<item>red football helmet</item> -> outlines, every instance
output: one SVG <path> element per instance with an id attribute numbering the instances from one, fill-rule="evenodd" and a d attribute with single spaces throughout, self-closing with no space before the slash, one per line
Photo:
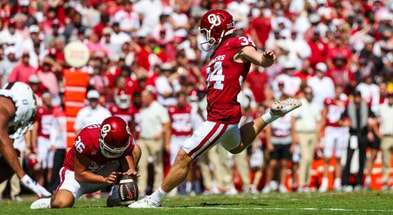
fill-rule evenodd
<path id="1" fill-rule="evenodd" d="M 119 108 L 124 110 L 129 108 L 131 103 L 131 96 L 124 90 L 119 90 L 117 94 L 114 98 L 116 104 Z"/>
<path id="2" fill-rule="evenodd" d="M 215 9 L 209 11 L 202 16 L 200 23 L 199 31 L 206 34 L 206 41 L 201 44 L 202 48 L 206 50 L 206 48 L 202 45 L 207 44 L 207 50 L 214 49 L 219 45 L 223 37 L 232 33 L 236 32 L 235 23 L 233 17 L 230 13 L 224 10 L 219 9 Z"/>
<path id="3" fill-rule="evenodd" d="M 127 124 L 122 118 L 116 116 L 112 116 L 105 119 L 101 124 L 99 141 L 101 153 L 108 158 L 117 158 L 121 156 L 128 147 L 130 145 L 130 141 L 133 140 L 131 133 Z"/>

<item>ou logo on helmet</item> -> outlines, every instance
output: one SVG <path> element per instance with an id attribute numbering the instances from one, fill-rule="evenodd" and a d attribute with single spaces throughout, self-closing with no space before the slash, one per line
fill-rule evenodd
<path id="1" fill-rule="evenodd" d="M 211 14 L 207 17 L 209 22 L 209 23 L 213 25 L 214 26 L 219 26 L 221 24 L 221 20 L 219 16 L 215 14 Z"/>
<path id="2" fill-rule="evenodd" d="M 103 125 L 101 129 L 101 133 L 100 131 L 102 138 L 105 138 L 110 130 L 111 130 L 111 126 L 108 124 L 104 125 Z"/>

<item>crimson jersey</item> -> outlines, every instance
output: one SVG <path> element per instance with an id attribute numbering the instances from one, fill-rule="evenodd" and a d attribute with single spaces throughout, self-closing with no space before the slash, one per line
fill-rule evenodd
<path id="1" fill-rule="evenodd" d="M 48 139 L 50 138 L 50 131 L 54 118 L 53 113 L 53 109 L 47 109 L 43 107 L 37 107 L 36 123 L 37 121 L 38 123 L 38 134 L 36 134 L 40 137 L 44 137 Z"/>
<path id="2" fill-rule="evenodd" d="M 171 127 L 172 135 L 177 136 L 191 136 L 192 134 L 192 116 L 191 114 L 192 108 L 191 106 L 187 104 L 184 108 L 181 109 L 177 106 L 170 106 L 168 107 L 168 111 L 172 124 L 171 122 Z"/>
<path id="3" fill-rule="evenodd" d="M 127 155 L 131 155 L 132 151 L 135 146 L 134 140 L 132 139 L 130 140 L 131 142 L 129 146 L 122 155 L 121 157 L 117 158 L 107 158 L 101 154 L 99 143 L 100 124 L 94 124 L 88 126 L 83 129 L 76 138 L 73 146 L 68 153 L 64 161 L 63 166 L 68 169 L 74 171 L 74 157 L 76 153 L 81 154 L 90 159 L 90 163 L 88 169 L 89 172 L 96 172 L 104 167 L 108 163 L 112 161 L 118 160 Z"/>
<path id="4" fill-rule="evenodd" d="M 237 96 L 241 89 L 241 86 L 249 71 L 251 63 L 238 63 L 233 60 L 233 56 L 242 49 L 247 46 L 251 46 L 255 48 L 255 43 L 245 36 L 238 36 L 227 39 L 223 42 L 213 54 L 209 63 L 206 69 L 208 75 L 207 80 L 207 99 L 208 103 L 207 107 L 208 117 L 207 116 L 208 121 L 232 124 L 238 123 L 241 117 L 241 110 L 240 105 L 237 101 Z"/>
<path id="5" fill-rule="evenodd" d="M 125 121 L 126 121 L 128 125 L 130 125 L 132 121 L 132 115 L 133 113 L 131 107 L 125 110 L 119 108 L 118 106 L 114 105 L 110 105 L 108 108 L 108 109 L 113 116 L 117 116 L 121 118 Z"/>
<path id="6" fill-rule="evenodd" d="M 347 103 L 347 101 L 345 101 L 337 102 L 335 99 L 331 98 L 327 98 L 324 100 L 324 104 L 326 108 L 327 106 L 326 121 L 326 126 L 336 127 L 340 127 L 340 125 L 338 123 L 339 119 L 340 121 L 341 116 L 345 110 Z"/>

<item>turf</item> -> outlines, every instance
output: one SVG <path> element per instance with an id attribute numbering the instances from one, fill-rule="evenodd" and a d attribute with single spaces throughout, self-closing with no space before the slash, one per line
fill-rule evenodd
<path id="1" fill-rule="evenodd" d="M 5 201 L 0 202 L 0 215 L 35 214 L 43 215 L 56 214 L 67 214 L 78 215 L 76 214 L 90 215 L 97 214 L 102 215 L 109 214 L 113 215 L 128 214 L 158 214 L 162 215 L 169 214 L 177 214 L 188 215 L 200 214 L 204 215 L 215 214 L 231 215 L 246 214 L 344 214 L 393 214 L 393 203 L 392 205 L 393 192 L 369 191 L 347 193 L 343 192 L 311 193 L 292 193 L 284 194 L 276 193 L 252 195 L 250 194 L 241 194 L 233 196 L 218 195 L 204 196 L 203 195 L 190 197 L 191 196 L 171 197 L 165 198 L 162 208 L 154 209 L 131 209 L 124 207 L 106 208 L 106 198 L 96 199 L 87 199 L 79 200 L 73 208 L 61 209 L 54 209 L 34 210 L 28 209 L 34 198 L 24 197 L 25 201 L 21 202 Z"/>

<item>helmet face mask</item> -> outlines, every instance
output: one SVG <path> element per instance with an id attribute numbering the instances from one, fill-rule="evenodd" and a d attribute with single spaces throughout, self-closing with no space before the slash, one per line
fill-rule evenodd
<path id="1" fill-rule="evenodd" d="M 129 142 L 126 146 L 118 148 L 112 148 L 105 144 L 104 140 L 100 138 L 99 141 L 100 149 L 102 154 L 107 158 L 117 158 L 121 156 L 128 147 L 130 143 Z"/>
<path id="2" fill-rule="evenodd" d="M 116 104 L 119 108 L 125 110 L 123 109 L 127 109 L 129 108 L 131 103 L 131 99 L 129 95 L 127 94 L 121 94 L 117 96 L 115 96 L 115 102 Z"/>
<path id="3" fill-rule="evenodd" d="M 201 19 L 200 24 L 199 31 L 205 34 L 206 37 L 206 41 L 201 43 L 201 47 L 205 52 L 212 49 L 216 49 L 221 42 L 224 37 L 235 32 L 236 30 L 234 21 L 233 17 L 228 11 L 222 10 L 217 9 L 215 10 L 211 10 L 204 14 Z"/>
<path id="4" fill-rule="evenodd" d="M 101 123 L 99 142 L 100 150 L 102 155 L 108 158 L 117 158 L 121 156 L 127 149 L 131 143 L 132 138 L 131 133 L 127 124 L 122 118 L 113 116 L 104 120 L 102 124 Z"/>

